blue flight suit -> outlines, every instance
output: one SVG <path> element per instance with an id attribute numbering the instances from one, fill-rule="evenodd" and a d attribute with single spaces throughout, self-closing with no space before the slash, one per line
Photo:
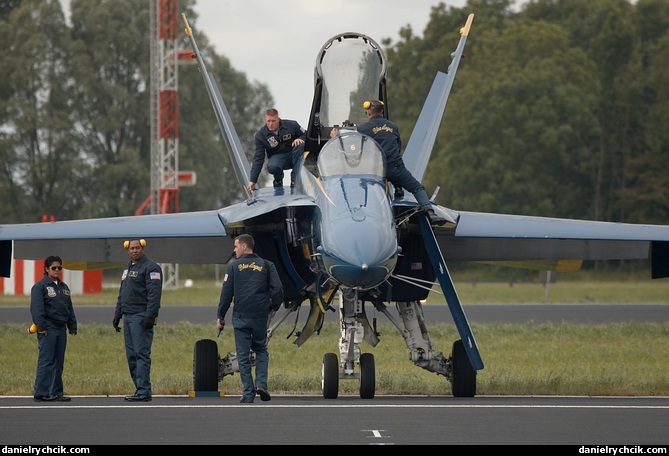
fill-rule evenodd
<path id="1" fill-rule="evenodd" d="M 67 342 L 67 331 L 74 336 L 77 332 L 77 322 L 72 303 L 70 289 L 63 281 L 53 282 L 47 274 L 41 280 L 34 284 L 31 290 L 31 296 L 30 309 L 33 322 L 37 325 L 38 331 L 37 335 L 39 351 L 34 389 L 34 397 L 64 397 L 62 376 Z M 44 330 L 48 331 L 46 335 L 39 333 Z"/>
<path id="2" fill-rule="evenodd" d="M 124 339 L 129 370 L 136 389 L 135 394 L 142 396 L 152 396 L 152 389 L 150 377 L 151 361 L 151 351 L 154 333 L 154 328 L 144 329 L 144 316 L 157 318 L 161 303 L 163 276 L 161 267 L 144 255 L 136 264 L 130 262 L 123 271 L 115 312 L 115 317 L 124 319 Z"/>
<path id="3" fill-rule="evenodd" d="M 227 265 L 218 307 L 218 317 L 223 324 L 227 312 L 234 298 L 232 317 L 237 358 L 244 398 L 251 400 L 256 396 L 256 387 L 267 390 L 267 383 L 269 356 L 267 348 L 267 331 L 270 312 L 278 310 L 283 300 L 283 287 L 274 263 L 268 260 L 264 260 L 255 253 L 250 253 L 233 260 Z M 252 375 L 251 352 L 255 353 L 255 383 Z"/>
<path id="4" fill-rule="evenodd" d="M 277 132 L 270 132 L 269 128 L 265 125 L 255 134 L 255 152 L 253 158 L 250 174 L 250 181 L 257 183 L 266 154 L 268 158 L 267 171 L 273 175 L 275 181 L 282 181 L 284 176 L 284 170 L 293 169 L 291 176 L 291 182 L 294 182 L 295 173 L 294 166 L 298 159 L 304 153 L 304 142 L 293 148 L 292 144 L 295 139 L 299 139 L 306 140 L 306 135 L 305 130 L 296 121 L 292 120 L 281 119 Z"/>
<path id="5" fill-rule="evenodd" d="M 406 168 L 403 162 L 401 154 L 402 143 L 398 126 L 393 122 L 379 114 L 370 118 L 367 122 L 358 126 L 357 130 L 362 133 L 370 136 L 377 142 L 384 153 L 386 158 L 386 178 L 396 187 L 400 187 L 404 188 L 413 194 L 420 206 L 429 205 L 430 203 L 429 198 L 424 187 Z"/>

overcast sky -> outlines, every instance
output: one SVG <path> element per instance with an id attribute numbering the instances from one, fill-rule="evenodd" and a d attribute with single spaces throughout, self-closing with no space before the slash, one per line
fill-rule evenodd
<path id="1" fill-rule="evenodd" d="M 380 44 L 383 39 L 390 38 L 395 42 L 399 40 L 398 30 L 409 24 L 414 34 L 422 36 L 430 15 L 431 7 L 440 4 L 438 0 L 285 0 L 276 2 L 265 0 L 197 0 L 195 10 L 199 15 L 197 27 L 193 32 L 197 41 L 198 34 L 206 34 L 219 53 L 229 58 L 233 67 L 238 71 L 244 72 L 249 80 L 255 80 L 268 85 L 281 117 L 296 120 L 304 127 L 307 123 L 313 95 L 314 67 L 318 51 L 329 38 L 344 32 L 358 32 L 369 36 Z M 444 4 L 460 8 L 466 4 L 466 0 L 446 0 Z"/>

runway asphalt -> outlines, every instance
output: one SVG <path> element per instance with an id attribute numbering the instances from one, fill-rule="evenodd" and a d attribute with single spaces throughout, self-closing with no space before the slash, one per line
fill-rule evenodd
<path id="1" fill-rule="evenodd" d="M 92 453 L 101 453 L 106 445 L 122 445 L 136 447 L 142 445 L 292 445 L 563 445 L 568 454 L 584 454 L 583 448 L 599 453 L 614 454 L 639 453 L 638 445 L 649 445 L 666 449 L 668 444 L 669 397 L 494 397 L 455 398 L 447 396 L 379 396 L 367 401 L 349 395 L 332 401 L 315 396 L 274 396 L 270 402 L 239 404 L 239 397 L 200 397 L 171 396 L 154 398 L 152 402 L 138 404 L 126 402 L 120 397 L 74 397 L 70 403 L 35 403 L 29 398 L 0 397 L 0 444 L 21 446 L 64 445 L 92 448 Z"/>
<path id="2" fill-rule="evenodd" d="M 669 304 L 552 304 L 471 304 L 463 307 L 470 323 L 520 323 L 532 321 L 538 323 L 558 323 L 562 322 L 590 324 L 617 322 L 654 322 L 659 323 L 669 320 Z M 214 324 L 216 319 L 216 307 L 212 305 L 203 306 L 163 306 L 160 311 L 159 318 L 162 323 L 174 323 L 180 321 L 189 321 L 195 324 Z M 92 323 L 111 324 L 114 313 L 114 306 L 74 306 L 78 322 L 84 324 Z M 8 307 L 0 306 L 0 322 L 30 324 L 31 317 L 28 305 Z M 424 305 L 424 315 L 428 323 L 453 322 L 447 305 Z M 339 319 L 339 312 L 327 311 L 326 321 Z M 306 319 L 309 309 L 304 306 L 300 309 L 300 320 Z M 388 320 L 384 315 L 378 314 L 379 322 Z M 371 317 L 371 312 L 368 307 L 367 312 Z M 293 322 L 294 316 L 288 317 Z"/>

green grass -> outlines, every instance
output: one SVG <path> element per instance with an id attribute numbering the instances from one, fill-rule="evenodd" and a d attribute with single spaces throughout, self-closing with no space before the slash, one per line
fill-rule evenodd
<path id="1" fill-rule="evenodd" d="M 472 325 L 486 367 L 478 373 L 477 395 L 507 395 L 669 396 L 668 364 L 666 355 L 669 351 L 669 322 L 661 324 L 620 323 L 597 325 L 552 324 L 490 324 Z M 81 325 L 78 336 L 69 338 L 64 375 L 65 393 L 72 395 L 122 395 L 134 392 L 126 362 L 122 335 L 107 325 Z M 322 357 L 327 352 L 338 353 L 338 323 L 326 323 L 320 335 L 314 335 L 301 347 L 297 348 L 289 334 L 293 326 L 285 323 L 278 328 L 270 342 L 270 390 L 275 393 L 320 394 Z M 187 394 L 192 388 L 194 344 L 199 339 L 212 339 L 217 341 L 221 357 L 234 349 L 233 333 L 227 328 L 217 339 L 215 327 L 182 323 L 157 326 L 152 353 L 152 381 L 154 394 Z M 387 322 L 378 325 L 382 341 L 374 348 L 363 342 L 362 351 L 375 354 L 377 394 L 450 395 L 450 383 L 443 377 L 414 366 L 408 357 L 408 350 L 397 330 Z M 24 324 L 0 324 L 0 395 L 32 395 L 37 353 L 36 337 L 27 333 Z M 453 324 L 430 325 L 430 333 L 438 350 L 449 356 L 453 342 L 459 337 Z M 241 394 L 239 375 L 226 376 L 218 385 L 225 394 Z M 341 380 L 340 394 L 358 394 L 359 383 L 354 380 Z"/>

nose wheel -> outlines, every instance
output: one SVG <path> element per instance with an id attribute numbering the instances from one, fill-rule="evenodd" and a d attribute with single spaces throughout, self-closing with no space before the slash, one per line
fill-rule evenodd
<path id="1" fill-rule="evenodd" d="M 336 353 L 326 353 L 323 358 L 322 373 L 322 391 L 324 399 L 336 399 L 338 396 L 339 365 Z"/>
<path id="2" fill-rule="evenodd" d="M 361 399 L 373 399 L 375 394 L 375 362 L 374 355 L 370 353 L 363 353 L 360 357 L 360 395 Z"/>
<path id="3" fill-rule="evenodd" d="M 373 399 L 375 395 L 375 362 L 374 355 L 370 353 L 364 353 L 360 355 L 360 374 L 347 374 L 344 372 L 340 372 L 340 367 L 336 353 L 326 353 L 323 358 L 322 371 L 322 391 L 324 399 L 336 399 L 338 396 L 339 379 L 359 379 L 360 383 L 359 393 L 361 399 Z"/>

